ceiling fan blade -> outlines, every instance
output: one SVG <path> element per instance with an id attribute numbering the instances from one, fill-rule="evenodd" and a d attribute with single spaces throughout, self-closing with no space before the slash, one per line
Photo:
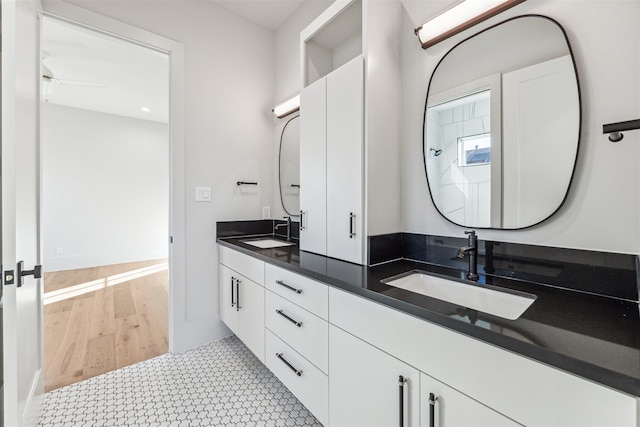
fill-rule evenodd
<path id="1" fill-rule="evenodd" d="M 66 79 L 61 79 L 45 75 L 43 75 L 43 81 L 53 84 L 60 85 L 72 86 L 95 87 L 106 87 L 106 84 L 99 82 L 85 81 Z"/>

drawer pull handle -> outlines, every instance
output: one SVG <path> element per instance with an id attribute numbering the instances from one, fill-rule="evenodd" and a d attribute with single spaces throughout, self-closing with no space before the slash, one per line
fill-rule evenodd
<path id="1" fill-rule="evenodd" d="M 300 294 L 302 293 L 302 289 L 298 289 L 291 286 L 287 284 L 280 280 L 276 280 L 276 282 L 275 283 L 280 285 L 298 294 Z"/>
<path id="2" fill-rule="evenodd" d="M 236 278 L 232 276 L 231 279 L 231 307 L 233 307 L 236 305 L 235 296 L 235 284 Z"/>
<path id="3" fill-rule="evenodd" d="M 429 427 L 435 427 L 435 405 L 437 398 L 433 393 L 429 393 Z"/>
<path id="4" fill-rule="evenodd" d="M 276 356 L 292 370 L 297 376 L 301 376 L 302 375 L 302 371 L 297 369 L 289 362 L 283 357 L 282 353 L 276 353 Z"/>
<path id="5" fill-rule="evenodd" d="M 289 321 L 294 324 L 298 327 L 300 327 L 302 326 L 302 322 L 299 322 L 293 319 L 283 312 L 284 311 L 280 309 L 276 309 L 276 313 L 277 313 Z"/>
<path id="6" fill-rule="evenodd" d="M 408 379 L 402 376 L 399 376 L 399 383 L 398 381 L 399 387 L 399 427 L 403 427 L 404 425 L 404 387 Z"/>
<path id="7" fill-rule="evenodd" d="M 355 227 L 355 221 L 356 215 L 352 212 L 350 212 L 349 223 L 349 238 L 353 238 L 356 236 Z"/>
<path id="8" fill-rule="evenodd" d="M 236 286 L 236 311 L 240 311 L 241 308 L 240 303 L 240 290 L 239 285 L 241 282 L 240 280 L 236 278 L 235 280 Z"/>

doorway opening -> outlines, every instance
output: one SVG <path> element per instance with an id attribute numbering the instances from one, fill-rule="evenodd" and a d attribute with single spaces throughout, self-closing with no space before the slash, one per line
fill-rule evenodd
<path id="1" fill-rule="evenodd" d="M 45 392 L 166 353 L 169 348 L 169 203 L 170 173 L 169 84 L 169 57 L 166 53 L 45 15 L 42 28 L 42 100 L 41 104 L 42 142 L 42 218 L 44 271 L 44 352 Z"/>

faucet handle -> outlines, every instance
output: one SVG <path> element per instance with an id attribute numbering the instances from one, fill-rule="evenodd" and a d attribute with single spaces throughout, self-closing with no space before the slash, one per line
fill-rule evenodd
<path id="1" fill-rule="evenodd" d="M 475 236 L 476 235 L 476 231 L 474 230 L 466 230 L 465 229 L 464 234 Z"/>

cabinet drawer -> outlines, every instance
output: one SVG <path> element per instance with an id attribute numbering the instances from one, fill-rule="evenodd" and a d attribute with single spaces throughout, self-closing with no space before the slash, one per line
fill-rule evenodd
<path id="1" fill-rule="evenodd" d="M 267 291 L 266 306 L 266 327 L 325 373 L 328 371 L 328 322 L 274 293 Z"/>
<path id="2" fill-rule="evenodd" d="M 330 322 L 404 361 L 436 379 L 503 414 L 519 423 L 529 426 L 633 426 L 637 425 L 637 398 L 554 368 L 434 324 L 348 293 L 332 288 L 329 293 L 330 303 Z"/>
<path id="3" fill-rule="evenodd" d="M 255 282 L 263 286 L 264 286 L 264 275 L 265 263 L 257 259 L 241 253 L 232 249 L 219 245 L 219 262 L 236 271 Z"/>
<path id="4" fill-rule="evenodd" d="M 323 283 L 315 281 L 284 269 L 267 264 L 265 270 L 266 284 L 266 288 L 279 295 L 293 302 L 320 317 L 326 320 L 328 313 L 328 286 Z"/>
<path id="5" fill-rule="evenodd" d="M 266 330 L 266 365 L 324 426 L 328 424 L 328 377 L 302 356 L 268 330 Z"/>

